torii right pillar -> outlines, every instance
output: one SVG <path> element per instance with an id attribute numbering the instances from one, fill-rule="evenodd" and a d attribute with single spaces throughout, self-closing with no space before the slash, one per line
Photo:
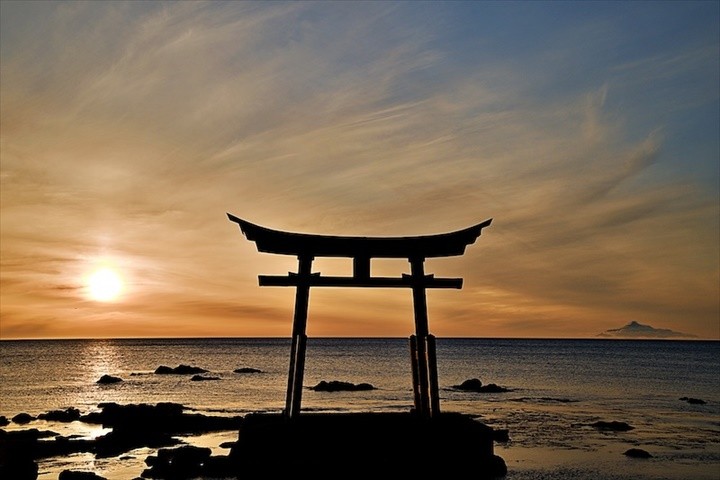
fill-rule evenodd
<path id="1" fill-rule="evenodd" d="M 415 411 L 421 416 L 428 418 L 439 416 L 440 409 L 437 364 L 435 342 L 435 337 L 429 333 L 424 266 L 425 259 L 421 257 L 413 257 L 409 259 L 411 266 L 411 275 L 416 333 L 410 337 L 410 342 L 412 373 Z"/>

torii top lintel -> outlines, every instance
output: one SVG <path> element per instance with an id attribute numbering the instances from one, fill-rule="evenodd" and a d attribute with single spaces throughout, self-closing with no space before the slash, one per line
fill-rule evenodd
<path id="1" fill-rule="evenodd" d="M 458 256 L 463 254 L 467 245 L 473 244 L 480 235 L 483 228 L 489 226 L 492 219 L 461 230 L 447 233 L 421 236 L 387 237 L 336 236 L 296 233 L 274 230 L 254 224 L 227 213 L 228 218 L 233 222 L 237 223 L 247 239 L 256 243 L 258 251 L 268 253 L 310 257 L 386 258 L 424 258 Z"/>

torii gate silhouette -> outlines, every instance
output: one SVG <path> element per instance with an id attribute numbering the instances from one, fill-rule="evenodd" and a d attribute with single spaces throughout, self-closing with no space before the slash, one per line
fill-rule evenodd
<path id="1" fill-rule="evenodd" d="M 412 288 L 416 334 L 410 336 L 412 374 L 415 412 L 423 417 L 432 418 L 440 415 L 435 338 L 429 331 L 426 298 L 426 288 L 462 288 L 462 278 L 437 278 L 424 272 L 425 258 L 458 256 L 463 254 L 467 246 L 475 242 L 483 229 L 491 224 L 492 218 L 465 229 L 443 234 L 403 237 L 373 237 L 317 235 L 279 231 L 256 225 L 227 213 L 229 220 L 238 224 L 246 239 L 255 242 L 259 252 L 297 256 L 299 264 L 297 273 L 289 272 L 288 276 L 259 275 L 259 286 L 296 286 L 296 294 L 286 401 L 283 415 L 290 419 L 300 414 L 307 337 L 306 330 L 310 287 Z M 317 257 L 344 257 L 353 259 L 353 275 L 349 277 L 323 276 L 319 273 L 312 273 L 312 261 Z M 370 275 L 370 262 L 372 258 L 405 258 L 410 262 L 411 274 L 398 277 L 374 277 Z"/>

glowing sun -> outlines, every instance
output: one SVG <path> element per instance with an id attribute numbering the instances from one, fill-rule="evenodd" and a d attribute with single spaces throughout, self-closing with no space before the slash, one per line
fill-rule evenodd
<path id="1" fill-rule="evenodd" d="M 87 285 L 89 290 L 89 294 L 92 299 L 98 301 L 111 301 L 116 299 L 122 290 L 122 281 L 119 275 L 111 269 L 107 268 L 101 268 L 92 273 L 87 279 Z"/>

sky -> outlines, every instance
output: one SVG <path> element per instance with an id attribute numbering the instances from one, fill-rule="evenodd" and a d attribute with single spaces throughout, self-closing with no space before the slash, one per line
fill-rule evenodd
<path id="1" fill-rule="evenodd" d="M 383 2 L 1 1 L 0 13 L 0 338 L 227 337 L 290 337 L 295 289 L 258 286 L 258 274 L 283 275 L 297 270 L 297 258 L 258 252 L 225 213 L 277 230 L 332 235 L 405 236 L 452 232 L 492 218 L 492 223 L 462 256 L 426 260 L 425 273 L 464 279 L 463 288 L 427 291 L 430 332 L 442 337 L 586 338 L 633 322 L 714 340 L 720 339 L 720 2 L 565 2 Z M 310 294 L 308 336 L 408 336 L 414 332 L 412 294 L 406 289 L 313 288 Z M 351 275 L 350 259 L 316 259 L 313 271 L 331 275 Z M 372 261 L 373 275 L 399 276 L 410 271 L 406 259 Z M 103 267 L 111 286 L 89 280 Z"/>

